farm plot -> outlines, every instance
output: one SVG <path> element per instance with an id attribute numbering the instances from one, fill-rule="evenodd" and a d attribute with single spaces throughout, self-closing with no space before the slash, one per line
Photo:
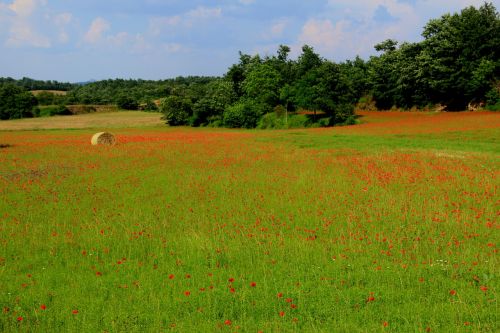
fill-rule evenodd
<path id="1" fill-rule="evenodd" d="M 498 158 L 499 116 L 493 113 L 470 115 L 398 115 L 402 118 L 365 113 L 363 125 L 334 129 L 279 131 L 239 131 L 204 129 L 125 128 L 113 130 L 119 142 L 114 147 L 90 146 L 91 129 L 0 133 L 0 323 L 0 331 L 170 331 L 275 332 L 282 331 L 347 332 L 493 332 L 498 331 Z M 418 117 L 415 128 L 409 122 Z M 393 130 L 406 126 L 404 133 Z"/>

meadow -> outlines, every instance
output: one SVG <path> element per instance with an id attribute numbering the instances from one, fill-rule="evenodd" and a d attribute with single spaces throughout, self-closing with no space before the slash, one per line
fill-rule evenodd
<path id="1" fill-rule="evenodd" d="M 100 115 L 81 115 L 77 127 L 71 118 L 37 119 L 35 126 L 26 120 L 0 122 L 0 263 L 0 331 L 43 332 L 499 332 L 497 291 L 499 286 L 498 233 L 499 198 L 500 114 L 491 112 L 459 113 L 359 112 L 361 125 L 332 128 L 272 131 L 195 128 L 169 128 L 152 119 L 141 121 L 140 113 L 123 122 L 95 122 Z M 90 146 L 90 137 L 104 126 L 111 127 L 119 142 L 115 147 Z"/>

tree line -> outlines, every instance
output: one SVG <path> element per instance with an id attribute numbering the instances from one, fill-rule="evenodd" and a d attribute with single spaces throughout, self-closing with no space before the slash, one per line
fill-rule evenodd
<path id="1" fill-rule="evenodd" d="M 26 78 L 19 80 L 0 78 L 0 119 L 10 119 L 36 115 L 36 105 L 101 104 L 115 104 L 124 109 L 139 109 L 162 112 L 169 125 L 244 127 L 248 128 L 261 127 L 327 126 L 354 123 L 353 110 L 357 102 L 372 102 L 379 110 L 441 107 L 449 111 L 465 110 L 469 105 L 480 105 L 492 110 L 500 110 L 500 16 L 492 3 L 484 3 L 480 8 L 468 7 L 457 13 L 444 15 L 427 23 L 422 32 L 423 41 L 413 43 L 400 42 L 390 39 L 374 45 L 379 54 L 364 60 L 359 57 L 339 63 L 324 59 L 306 44 L 297 59 L 290 59 L 290 48 L 283 44 L 273 56 L 248 55 L 240 52 L 238 62 L 230 67 L 222 77 L 182 77 L 159 81 L 114 79 L 82 84 L 61 83 L 54 81 L 38 81 Z M 33 97 L 28 90 L 67 90 L 65 96 L 43 93 Z"/>

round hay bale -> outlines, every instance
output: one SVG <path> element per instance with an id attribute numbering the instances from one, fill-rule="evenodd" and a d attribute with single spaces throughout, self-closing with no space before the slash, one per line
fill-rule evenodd
<path id="1" fill-rule="evenodd" d="M 93 135 L 91 140 L 91 144 L 94 145 L 104 145 L 111 146 L 116 144 L 116 139 L 114 135 L 108 132 L 100 132 Z"/>

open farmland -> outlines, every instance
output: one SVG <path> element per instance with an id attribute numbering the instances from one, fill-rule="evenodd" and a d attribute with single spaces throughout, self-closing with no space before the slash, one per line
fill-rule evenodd
<path id="1" fill-rule="evenodd" d="M 362 125 L 321 129 L 271 131 L 176 128 L 152 126 L 137 113 L 135 122 L 88 122 L 76 127 L 71 117 L 1 122 L 0 149 L 0 331 L 173 332 L 285 332 L 495 332 L 499 331 L 498 192 L 500 117 L 499 113 L 364 113 L 360 114 Z M 95 127 L 113 127 L 119 143 L 113 147 L 94 147 L 89 144 Z M 106 114 L 77 116 L 89 120 Z M 28 131 L 29 127 L 62 129 Z M 118 119 L 131 113 L 113 114 Z"/>

